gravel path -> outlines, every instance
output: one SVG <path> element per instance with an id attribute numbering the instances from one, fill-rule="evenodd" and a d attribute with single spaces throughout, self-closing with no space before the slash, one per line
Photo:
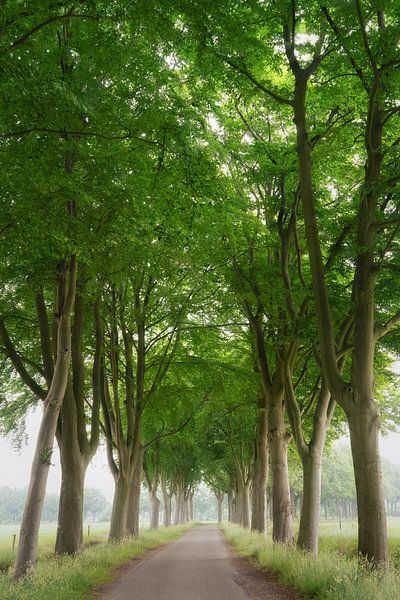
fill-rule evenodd
<path id="1" fill-rule="evenodd" d="M 126 565 L 115 573 L 115 579 L 101 588 L 95 595 L 96 600 L 262 600 L 297 600 L 292 591 L 282 588 L 273 576 L 253 567 L 248 561 L 238 556 L 233 549 L 224 539 L 222 533 L 215 527 L 200 527 L 191 530 L 178 540 L 146 555 L 140 559 Z"/>

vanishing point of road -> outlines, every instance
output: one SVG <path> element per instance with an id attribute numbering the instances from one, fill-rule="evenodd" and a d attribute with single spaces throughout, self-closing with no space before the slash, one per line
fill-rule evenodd
<path id="1" fill-rule="evenodd" d="M 190 530 L 177 541 L 170 543 L 124 570 L 111 584 L 107 584 L 102 592 L 95 597 L 99 600 L 246 600 L 258 598 L 284 600 L 295 597 L 292 592 L 281 587 L 274 580 L 268 593 L 268 584 L 258 581 L 256 596 L 254 592 L 254 584 L 247 585 L 249 580 L 249 574 L 240 574 L 231 556 L 232 552 L 224 540 L 222 534 L 217 528 L 204 526 Z M 248 568 L 254 571 L 250 579 L 258 580 L 257 570 L 246 562 Z"/>

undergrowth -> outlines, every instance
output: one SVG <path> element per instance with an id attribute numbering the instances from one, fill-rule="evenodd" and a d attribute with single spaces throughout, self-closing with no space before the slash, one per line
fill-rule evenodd
<path id="1" fill-rule="evenodd" d="M 348 558 L 330 550 L 321 550 L 317 559 L 304 552 L 299 551 L 296 547 L 273 543 L 260 534 L 253 533 L 236 525 L 226 524 L 224 530 L 227 538 L 241 554 L 253 560 L 257 565 L 271 570 L 276 573 L 282 584 L 293 587 L 307 598 L 315 600 L 400 600 L 400 573 L 393 568 L 387 574 L 373 572 L 355 558 Z"/>

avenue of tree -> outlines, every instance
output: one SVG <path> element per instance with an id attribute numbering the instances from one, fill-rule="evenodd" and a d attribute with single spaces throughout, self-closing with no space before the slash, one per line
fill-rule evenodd
<path id="1" fill-rule="evenodd" d="M 159 527 L 161 500 L 164 526 L 192 519 L 194 491 L 202 480 L 214 492 L 221 521 L 223 498 L 227 498 L 229 520 L 265 533 L 267 484 L 274 542 L 293 543 L 294 492 L 301 501 L 297 546 L 317 556 L 320 506 L 328 501 L 321 494 L 321 478 L 329 476 L 333 463 L 323 463 L 324 447 L 349 428 L 355 496 L 338 495 L 336 500 L 358 518 L 358 552 L 375 566 L 388 564 L 386 513 L 400 499 L 384 490 L 378 434 L 398 424 L 400 400 L 393 366 L 399 355 L 400 309 L 400 17 L 396 0 L 234 0 L 106 2 L 102 0 L 39 1 L 5 0 L 0 17 L 0 361 L 0 418 L 2 430 L 22 441 L 26 412 L 39 405 L 43 413 L 22 520 L 14 576 L 23 576 L 36 560 L 39 527 L 54 444 L 59 444 L 62 476 L 55 553 L 72 555 L 82 549 L 85 473 L 101 442 L 116 486 L 109 531 L 112 542 L 138 533 L 141 482 L 149 492 L 152 528 Z"/>

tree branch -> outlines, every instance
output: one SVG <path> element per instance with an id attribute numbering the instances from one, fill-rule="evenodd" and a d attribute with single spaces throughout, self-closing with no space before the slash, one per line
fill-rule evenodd
<path id="1" fill-rule="evenodd" d="M 11 361 L 15 369 L 19 375 L 23 383 L 28 386 L 35 395 L 42 400 L 46 400 L 47 393 L 31 376 L 26 369 L 9 335 L 8 331 L 2 318 L 0 318 L 0 337 L 3 342 L 6 354 Z"/>

